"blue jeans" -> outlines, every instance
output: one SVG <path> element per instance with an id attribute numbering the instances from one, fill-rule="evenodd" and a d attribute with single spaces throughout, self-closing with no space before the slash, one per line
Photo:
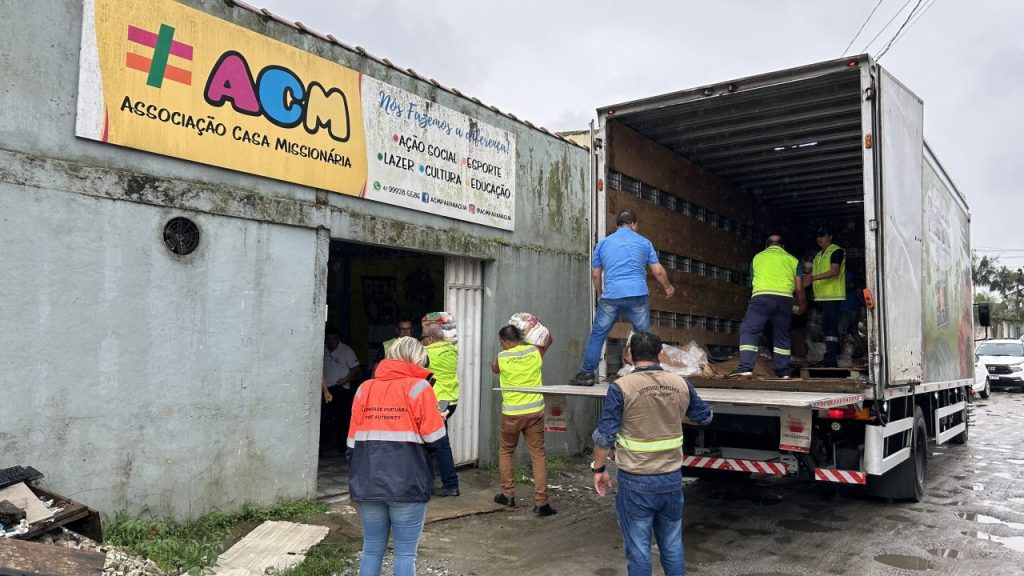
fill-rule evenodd
<path id="1" fill-rule="evenodd" d="M 650 330 L 650 320 L 649 296 L 648 295 L 613 299 L 602 298 L 598 301 L 591 331 L 584 354 L 582 367 L 579 373 L 590 374 L 596 370 L 600 361 L 601 350 L 613 326 L 620 316 L 625 316 L 632 325 L 635 331 Z"/>
<path id="2" fill-rule="evenodd" d="M 357 502 L 362 527 L 364 542 L 360 563 L 359 576 L 380 576 L 383 558 L 387 548 L 389 532 L 393 534 L 394 546 L 394 576 L 415 576 L 416 570 L 415 562 L 419 539 L 424 524 L 427 502 L 378 502 Z"/>
<path id="3" fill-rule="evenodd" d="M 660 562 L 666 576 L 684 576 L 685 565 L 682 535 L 683 496 L 680 473 L 674 473 L 676 481 L 673 489 L 645 476 L 625 474 L 620 470 L 618 474 L 619 487 L 616 499 L 616 510 L 618 522 L 623 535 L 628 576 L 648 576 L 652 575 L 651 552 L 651 538 L 652 530 L 659 548 Z"/>

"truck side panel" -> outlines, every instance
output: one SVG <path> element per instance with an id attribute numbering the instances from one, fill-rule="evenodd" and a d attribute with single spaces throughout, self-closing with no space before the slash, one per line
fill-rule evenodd
<path id="1" fill-rule="evenodd" d="M 941 382 L 971 378 L 973 374 L 973 327 L 971 265 L 969 235 L 969 219 L 965 205 L 933 155 L 926 149 L 923 171 L 924 228 L 924 275 L 923 306 L 924 382 Z"/>

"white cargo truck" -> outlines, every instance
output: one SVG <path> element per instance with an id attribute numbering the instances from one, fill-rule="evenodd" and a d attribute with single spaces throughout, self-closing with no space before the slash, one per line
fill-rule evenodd
<path id="1" fill-rule="evenodd" d="M 782 232 L 788 249 L 804 262 L 814 257 L 814 230 L 826 225 L 846 252 L 849 283 L 856 285 L 865 350 L 862 362 L 840 371 L 807 371 L 792 380 L 691 378 L 702 397 L 713 405 L 716 417 L 710 426 L 686 431 L 684 466 L 695 469 L 783 475 L 812 481 L 863 485 L 870 493 L 888 498 L 920 500 L 925 492 L 929 445 L 967 441 L 974 365 L 971 268 L 968 205 L 923 137 L 923 101 L 866 54 L 697 88 L 600 108 L 594 137 L 596 240 L 614 230 L 614 215 L 625 208 L 638 213 L 641 233 L 652 240 L 678 292 L 668 301 L 651 288 L 652 328 L 670 343 L 694 340 L 717 355 L 737 349 L 738 329 L 750 294 L 749 263 L 769 232 Z M 547 393 L 602 397 L 608 384 L 588 388 L 566 386 L 544 387 Z M 630 327 L 620 323 L 611 334 L 621 342 Z M 617 354 L 608 352 L 605 362 L 614 365 Z"/>

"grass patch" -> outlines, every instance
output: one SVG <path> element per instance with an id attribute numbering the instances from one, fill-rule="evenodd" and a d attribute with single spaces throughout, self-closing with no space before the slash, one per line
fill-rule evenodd
<path id="1" fill-rule="evenodd" d="M 272 507 L 260 507 L 246 504 L 240 512 L 232 514 L 213 512 L 189 522 L 132 517 L 122 512 L 104 521 L 105 542 L 122 547 L 134 555 L 145 557 L 153 561 L 162 569 L 171 573 L 202 574 L 203 568 L 214 565 L 233 526 L 247 522 L 258 522 L 270 520 L 296 520 L 329 510 L 329 506 L 309 501 L 283 501 Z"/>
<path id="2" fill-rule="evenodd" d="M 342 544 L 319 544 L 309 549 L 304 561 L 291 569 L 280 573 L 280 576 L 334 576 L 346 570 L 355 568 L 358 563 L 356 557 L 359 547 L 358 542 L 349 542 Z"/>
<path id="3" fill-rule="evenodd" d="M 565 456 L 560 456 L 547 459 L 547 471 L 549 479 L 556 474 L 564 472 L 578 465 L 578 459 Z M 529 462 L 516 464 L 513 469 L 513 476 L 516 482 L 520 484 L 533 484 L 532 468 Z"/>

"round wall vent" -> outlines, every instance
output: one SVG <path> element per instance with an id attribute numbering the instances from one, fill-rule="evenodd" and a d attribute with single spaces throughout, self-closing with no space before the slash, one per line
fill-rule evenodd
<path id="1" fill-rule="evenodd" d="M 195 251 L 199 245 L 200 239 L 200 231 L 196 223 L 184 217 L 176 217 L 167 222 L 164 229 L 163 237 L 166 247 L 172 252 L 179 255 L 188 255 Z"/>

